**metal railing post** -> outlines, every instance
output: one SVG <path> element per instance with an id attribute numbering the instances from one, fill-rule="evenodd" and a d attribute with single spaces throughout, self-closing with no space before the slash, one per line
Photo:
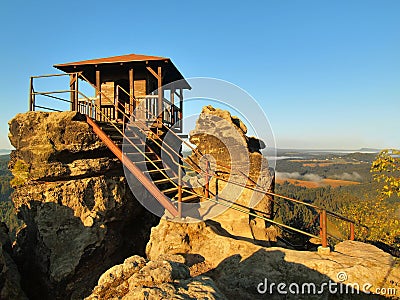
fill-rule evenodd
<path id="1" fill-rule="evenodd" d="M 350 222 L 350 240 L 353 241 L 355 240 L 355 234 L 354 227 L 354 223 Z"/>
<path id="2" fill-rule="evenodd" d="M 35 96 L 33 90 L 33 77 L 30 77 L 30 83 L 29 100 L 29 109 L 30 111 L 34 111 L 35 105 Z"/>
<path id="3" fill-rule="evenodd" d="M 205 183 L 205 197 L 208 198 L 209 198 L 209 174 L 210 164 L 208 160 L 206 162 L 206 166 Z"/>
<path id="4" fill-rule="evenodd" d="M 327 216 L 326 209 L 322 209 L 320 212 L 320 235 L 321 239 L 322 247 L 326 248 L 328 246 L 327 237 Z"/>
<path id="5" fill-rule="evenodd" d="M 182 216 L 182 169 L 180 165 L 178 165 L 178 215 L 180 219 Z"/>
<path id="6" fill-rule="evenodd" d="M 218 197 L 220 196 L 218 195 L 219 189 L 219 181 L 217 176 L 216 179 L 216 190 L 215 195 L 216 201 L 219 201 Z"/>

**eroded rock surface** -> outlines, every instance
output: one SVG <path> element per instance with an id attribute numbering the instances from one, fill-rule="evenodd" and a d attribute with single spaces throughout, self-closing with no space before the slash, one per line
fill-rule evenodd
<path id="1" fill-rule="evenodd" d="M 276 285 L 282 282 L 288 286 L 292 283 L 298 284 L 301 289 L 303 283 L 315 284 L 318 289 L 324 283 L 333 282 L 347 284 L 357 283 L 362 291 L 363 285 L 367 283 L 371 284 L 370 290 L 372 294 L 379 288 L 395 288 L 399 294 L 400 289 L 397 285 L 400 281 L 400 270 L 399 261 L 376 247 L 371 245 L 353 241 L 346 241 L 337 245 L 329 255 L 322 255 L 316 252 L 291 250 L 278 247 L 265 247 L 259 246 L 247 240 L 234 238 L 213 223 L 183 224 L 175 223 L 162 220 L 158 226 L 152 229 L 151 238 L 147 246 L 147 255 L 149 259 L 156 260 L 160 257 L 184 257 L 186 261 L 190 261 L 190 269 L 192 273 L 205 274 L 213 279 L 220 290 L 229 299 L 266 299 L 282 299 L 283 295 L 277 292 Z M 287 299 L 331 299 L 327 287 L 322 294 L 293 295 L 288 291 Z M 275 288 L 268 289 L 265 295 L 256 290 L 260 283 L 264 283 L 266 278 L 268 283 L 276 283 Z M 377 295 L 370 295 L 361 291 L 356 299 L 370 297 L 377 300 Z M 340 299 L 354 299 L 351 295 L 337 294 Z M 259 287 L 263 292 L 264 284 Z M 271 296 L 269 291 L 273 292 Z"/>
<path id="2" fill-rule="evenodd" d="M 188 267 L 182 263 L 163 260 L 153 261 L 149 261 L 139 256 L 133 256 L 126 259 L 123 264 L 116 265 L 105 272 L 100 278 L 93 292 L 86 300 L 105 299 L 124 299 L 128 300 L 155 299 L 207 299 L 209 300 L 226 299 L 224 295 L 220 292 L 211 278 L 204 276 L 191 277 Z"/>
<path id="3" fill-rule="evenodd" d="M 12 197 L 19 216 L 27 224 L 18 234 L 14 252 L 15 258 L 22 275 L 22 285 L 31 299 L 80 299 L 89 294 L 100 276 L 105 270 L 134 253 L 143 255 L 150 229 L 159 220 L 141 206 L 132 194 L 124 178 L 121 164 L 91 130 L 84 116 L 74 112 L 49 113 L 41 112 L 30 112 L 18 115 L 10 122 L 10 141 L 16 149 L 11 155 L 10 168 L 14 176 L 13 183 L 15 191 Z"/>
<path id="4" fill-rule="evenodd" d="M 204 171 L 206 161 L 210 161 L 210 173 L 216 172 L 222 179 L 217 181 L 214 175 L 208 184 L 212 194 L 218 193 L 220 200 L 227 204 L 234 202 L 243 209 L 250 211 L 247 207 L 251 208 L 253 213 L 273 219 L 273 204 L 272 197 L 263 193 L 255 192 L 250 188 L 253 187 L 269 192 L 274 192 L 274 172 L 270 170 L 267 159 L 261 154 L 260 150 L 266 147 L 264 142 L 254 137 L 246 136 L 247 128 L 239 118 L 231 115 L 228 111 L 209 106 L 204 106 L 196 124 L 195 129 L 190 132 L 190 142 L 195 145 L 197 154 L 192 154 L 189 158 L 193 165 L 200 166 Z M 251 218 L 246 214 L 231 209 L 211 219 L 217 222 L 229 233 L 244 238 L 251 238 L 262 243 L 269 241 L 276 242 L 277 231 L 263 220 Z M 194 189 L 200 194 L 204 194 L 204 189 L 200 187 Z M 203 177 L 197 180 L 202 184 Z M 198 178 L 189 179 L 190 183 Z"/>

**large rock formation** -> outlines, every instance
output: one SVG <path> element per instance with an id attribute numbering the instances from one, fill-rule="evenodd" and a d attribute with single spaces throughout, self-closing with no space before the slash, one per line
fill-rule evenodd
<path id="1" fill-rule="evenodd" d="M 248 137 L 246 125 L 237 117 L 233 116 L 227 111 L 209 106 L 204 106 L 194 129 L 190 133 L 190 142 L 196 146 L 195 153 L 188 157 L 193 166 L 198 166 L 205 170 L 207 159 L 210 163 L 210 173 L 216 172 L 222 178 L 217 181 L 216 177 L 212 177 L 209 183 L 209 187 L 213 194 L 218 193 L 220 202 L 230 205 L 233 201 L 240 209 L 269 218 L 273 218 L 273 200 L 272 196 L 259 192 L 254 192 L 253 188 L 270 192 L 274 192 L 274 171 L 269 169 L 268 161 L 259 151 L 265 147 L 264 142 L 254 137 Z M 229 233 L 244 238 L 251 238 L 261 243 L 268 241 L 276 241 L 276 230 L 260 218 L 251 218 L 247 215 L 236 210 L 230 209 L 212 219 L 217 222 Z M 203 187 L 196 188 L 197 193 L 204 194 Z"/>
<path id="2" fill-rule="evenodd" d="M 11 242 L 8 233 L 8 229 L 5 224 L 1 222 L 0 225 L 0 299 L 4 299 L 23 300 L 27 299 L 24 292 L 21 288 L 20 281 L 20 276 L 19 272 L 15 263 L 11 257 Z"/>
<path id="3" fill-rule="evenodd" d="M 207 299 L 209 300 L 226 299 L 224 295 L 220 293 L 218 289 L 211 278 L 204 276 L 191 277 L 188 267 L 182 263 L 163 260 L 155 261 L 148 261 L 139 256 L 133 256 L 126 259 L 123 264 L 117 265 L 106 271 L 100 278 L 93 292 L 86 300 L 107 299 L 124 299 L 128 300 L 155 299 Z"/>
<path id="4" fill-rule="evenodd" d="M 353 299 L 351 291 L 346 295 L 346 284 L 354 286 L 358 284 L 360 290 L 354 299 L 363 299 L 368 296 L 368 292 L 376 293 L 379 288 L 394 288 L 399 294 L 400 270 L 399 261 L 376 247 L 371 245 L 353 241 L 347 241 L 337 244 L 334 251 L 327 255 L 322 255 L 316 252 L 298 251 L 276 247 L 268 248 L 253 244 L 251 240 L 232 236 L 214 222 L 191 224 L 174 223 L 162 220 L 158 226 L 152 229 L 151 238 L 147 246 L 147 257 L 152 260 L 180 257 L 184 258 L 185 263 L 189 265 L 192 275 L 206 274 L 212 278 L 217 286 L 228 299 L 283 299 L 332 299 L 327 285 L 321 294 L 311 292 L 301 295 L 302 284 L 315 284 L 317 292 L 325 284 L 338 282 L 336 296 L 342 299 Z M 293 295 L 288 288 L 291 283 L 298 285 L 301 291 Z M 286 295 L 278 292 L 277 287 L 279 283 L 286 284 Z M 363 292 L 364 284 L 370 284 L 369 289 Z M 371 295 L 373 299 L 377 299 L 377 295 Z M 292 289 L 296 291 L 296 285 Z M 307 285 L 303 286 L 308 289 Z"/>
<path id="5" fill-rule="evenodd" d="M 30 112 L 23 114 L 19 114 L 9 123 L 10 129 L 9 139 L 16 150 L 11 155 L 10 168 L 14 176 L 12 181 L 15 191 L 12 198 L 19 216 L 27 224 L 18 234 L 14 250 L 15 258 L 21 272 L 23 287 L 31 299 L 80 299 L 91 292 L 102 272 L 134 253 L 143 255 L 150 228 L 159 220 L 141 206 L 133 196 L 125 180 L 121 164 L 92 131 L 83 115 L 75 112 L 49 113 L 39 112 Z"/>

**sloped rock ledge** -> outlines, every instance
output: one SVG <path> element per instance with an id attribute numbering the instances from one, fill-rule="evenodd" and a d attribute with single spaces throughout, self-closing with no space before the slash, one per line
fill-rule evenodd
<path id="1" fill-rule="evenodd" d="M 86 300 L 111 299 L 137 300 L 144 299 L 207 299 L 209 300 L 226 299 L 224 295 L 220 292 L 211 278 L 204 276 L 191 277 L 187 266 L 181 263 L 163 260 L 153 261 L 149 261 L 139 256 L 133 256 L 126 259 L 123 264 L 117 265 L 106 271 L 100 278 L 93 292 Z"/>

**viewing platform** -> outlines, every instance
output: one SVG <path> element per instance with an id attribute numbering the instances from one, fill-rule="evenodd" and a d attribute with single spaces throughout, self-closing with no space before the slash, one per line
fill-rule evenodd
<path id="1" fill-rule="evenodd" d="M 161 128 L 163 125 L 179 133 L 182 133 L 182 124 L 184 93 L 184 89 L 191 89 L 189 84 L 169 58 L 163 57 L 134 54 L 125 55 L 80 61 L 53 65 L 58 69 L 66 73 L 52 75 L 32 76 L 30 80 L 30 99 L 29 107 L 32 112 L 37 108 L 54 111 L 53 107 L 44 106 L 37 102 L 37 96 L 43 96 L 70 103 L 70 110 L 79 111 L 97 121 L 128 123 L 127 117 L 144 121 L 151 127 Z M 35 86 L 35 79 L 59 76 L 69 76 L 69 89 L 53 91 L 36 91 Z M 94 90 L 95 97 L 88 97 L 81 90 L 78 78 L 89 84 Z M 65 99 L 58 95 L 69 93 L 69 99 Z"/>

